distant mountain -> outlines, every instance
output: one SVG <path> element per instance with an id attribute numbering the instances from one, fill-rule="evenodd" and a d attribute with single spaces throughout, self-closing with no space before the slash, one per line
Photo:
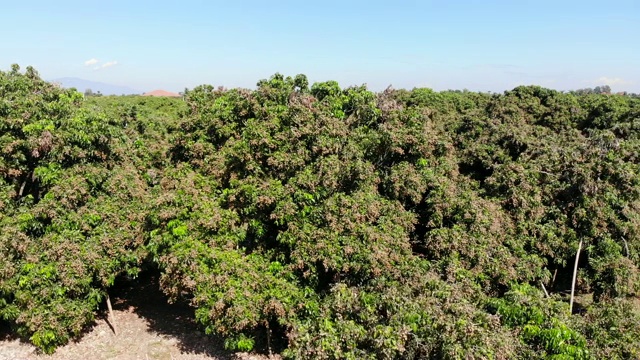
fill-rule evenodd
<path id="1" fill-rule="evenodd" d="M 104 95 L 118 95 L 141 94 L 142 92 L 128 87 L 109 84 L 81 79 L 79 78 L 67 77 L 51 80 L 50 82 L 59 84 L 65 88 L 76 88 L 80 92 L 84 92 L 89 88 L 94 94 L 99 92 Z"/>

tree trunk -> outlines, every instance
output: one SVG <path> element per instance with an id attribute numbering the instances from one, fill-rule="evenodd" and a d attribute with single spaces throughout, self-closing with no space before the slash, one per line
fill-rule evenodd
<path id="1" fill-rule="evenodd" d="M 107 294 L 106 300 L 109 313 L 110 321 L 111 324 L 115 335 L 117 336 L 117 330 L 116 326 L 115 317 L 113 313 L 112 307 L 109 295 Z"/>

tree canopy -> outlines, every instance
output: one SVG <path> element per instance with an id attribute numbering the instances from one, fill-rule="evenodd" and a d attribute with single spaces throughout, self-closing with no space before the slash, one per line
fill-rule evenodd
<path id="1" fill-rule="evenodd" d="M 264 337 L 277 339 L 284 357 L 333 359 L 490 358 L 639 358 L 640 316 L 633 302 L 640 289 L 640 98 L 599 93 L 564 93 L 535 86 L 524 86 L 499 94 L 421 89 L 372 92 L 364 86 L 342 88 L 335 80 L 310 84 L 304 75 L 289 77 L 279 74 L 258 82 L 256 90 L 215 88 L 206 84 L 185 92 L 185 99 L 127 97 L 90 97 L 43 82 L 33 68 L 11 70 L 0 74 L 0 319 L 48 353 L 92 323 L 99 304 L 116 281 L 143 271 L 158 271 L 162 290 L 173 301 L 189 301 L 206 333 L 223 336 L 229 349 L 250 350 Z M 594 297 L 571 315 L 564 291 L 569 290 L 578 243 L 582 242 L 577 293 Z"/>

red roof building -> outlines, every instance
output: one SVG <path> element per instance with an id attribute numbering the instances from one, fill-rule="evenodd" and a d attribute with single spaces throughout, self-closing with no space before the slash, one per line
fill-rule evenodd
<path id="1" fill-rule="evenodd" d="M 166 97 L 181 97 L 182 95 L 175 93 L 163 90 L 153 90 L 155 91 L 148 92 L 143 94 L 143 96 L 147 96 Z"/>

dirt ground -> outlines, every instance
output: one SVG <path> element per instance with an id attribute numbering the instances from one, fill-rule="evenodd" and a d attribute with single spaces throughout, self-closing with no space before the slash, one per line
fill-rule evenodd
<path id="1" fill-rule="evenodd" d="M 111 324 L 107 320 L 107 310 L 103 309 L 93 326 L 77 341 L 60 348 L 52 355 L 40 354 L 34 346 L 9 334 L 7 330 L 0 328 L 0 360 L 81 360 L 89 359 L 104 360 L 108 359 L 137 360 L 172 360 L 221 359 L 257 360 L 280 359 L 279 356 L 268 356 L 260 354 L 232 353 L 225 350 L 221 340 L 205 335 L 193 320 L 193 311 L 189 306 L 182 304 L 168 305 L 166 299 L 157 289 L 157 282 L 153 279 L 145 279 L 119 289 L 112 294 L 115 323 L 118 335 L 114 334 Z"/>

